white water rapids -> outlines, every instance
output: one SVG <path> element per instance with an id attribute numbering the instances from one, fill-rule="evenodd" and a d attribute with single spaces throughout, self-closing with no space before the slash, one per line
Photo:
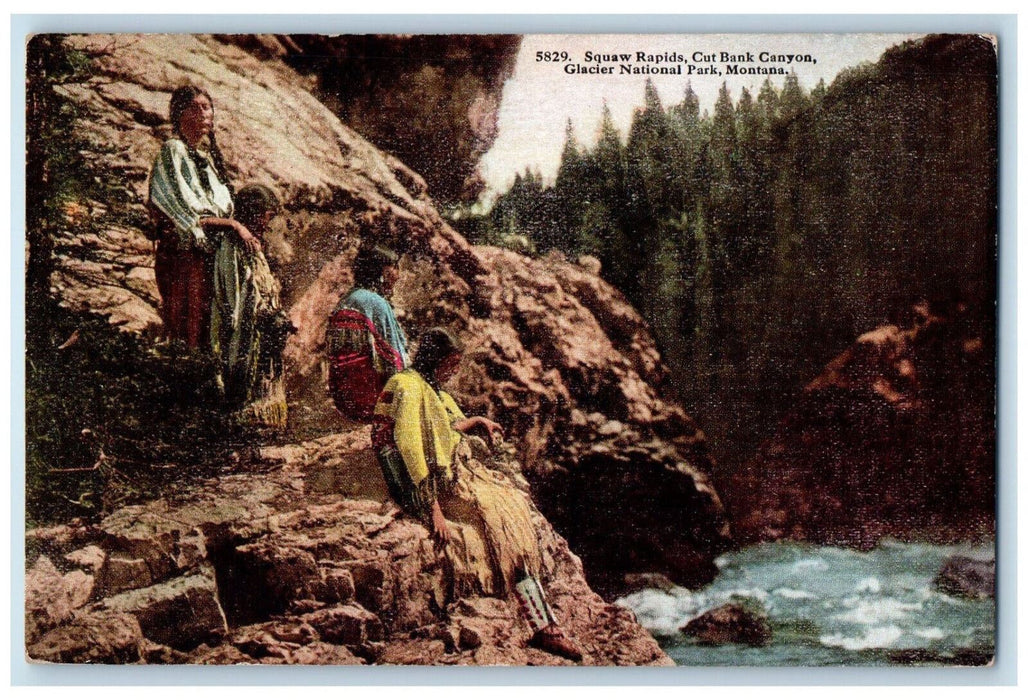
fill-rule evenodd
<path id="1" fill-rule="evenodd" d="M 993 653 L 995 632 L 995 602 L 992 598 L 977 600 L 954 597 L 938 590 L 932 583 L 947 557 L 958 554 L 984 560 L 994 557 L 994 545 L 944 546 L 886 541 L 870 552 L 792 543 L 763 544 L 725 555 L 717 561 L 722 572 L 712 584 L 697 592 L 678 587 L 668 592 L 646 589 L 617 601 L 635 612 L 640 622 L 656 636 L 669 655 L 680 665 L 810 666 L 831 665 L 882 665 L 902 662 L 958 663 L 970 653 L 979 657 Z M 770 644 L 761 648 L 736 645 L 711 646 L 699 644 L 679 633 L 680 628 L 703 612 L 734 600 L 765 610 L 774 636 Z"/>

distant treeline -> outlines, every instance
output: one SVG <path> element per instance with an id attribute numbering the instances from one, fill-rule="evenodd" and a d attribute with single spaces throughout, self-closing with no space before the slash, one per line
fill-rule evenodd
<path id="1" fill-rule="evenodd" d="M 568 123 L 567 138 L 555 184 L 546 187 L 537 172 L 521 174 L 485 217 L 459 222 L 474 241 L 498 243 L 516 236 L 541 253 L 555 248 L 572 257 L 587 253 L 601 259 L 603 277 L 623 291 L 650 322 L 672 371 L 672 388 L 724 448 L 747 449 L 770 429 L 797 389 L 860 334 L 902 314 L 916 301 L 980 303 L 988 329 L 994 321 L 996 206 L 996 54 L 988 39 L 970 36 L 936 36 L 889 50 L 877 64 L 846 69 L 827 89 L 823 82 L 807 92 L 794 74 L 787 76 L 780 91 L 767 80 L 755 95 L 744 89 L 735 101 L 724 84 L 712 112 L 702 111 L 690 86 L 679 103 L 666 108 L 651 82 L 645 85 L 644 106 L 636 111 L 625 143 L 605 107 L 596 145 L 583 148 Z"/>

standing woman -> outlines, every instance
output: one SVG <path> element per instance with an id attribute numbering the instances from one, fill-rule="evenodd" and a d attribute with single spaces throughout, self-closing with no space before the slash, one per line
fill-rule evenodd
<path id="1" fill-rule="evenodd" d="M 250 252 L 232 236 L 223 236 L 214 258 L 211 327 L 211 346 L 219 361 L 227 405 L 235 411 L 240 423 L 281 428 L 286 426 L 287 406 L 284 385 L 282 354 L 288 335 L 296 330 L 281 308 L 279 299 L 280 285 L 273 275 L 263 252 Z M 277 195 L 267 186 L 252 184 L 242 188 L 236 196 L 236 218 L 253 234 L 263 240 L 271 221 L 282 208 Z"/>
<path id="2" fill-rule="evenodd" d="M 164 143 L 151 171 L 149 190 L 151 215 L 157 227 L 156 279 L 161 299 L 161 314 L 167 337 L 184 341 L 191 348 L 206 347 L 209 339 L 212 292 L 212 257 L 222 235 L 234 235 L 244 247 L 253 252 L 260 251 L 260 244 L 247 228 L 233 218 L 233 198 L 222 155 L 214 135 L 212 101 L 206 90 L 193 86 L 184 86 L 175 90 L 171 97 L 169 113 L 175 135 Z"/>

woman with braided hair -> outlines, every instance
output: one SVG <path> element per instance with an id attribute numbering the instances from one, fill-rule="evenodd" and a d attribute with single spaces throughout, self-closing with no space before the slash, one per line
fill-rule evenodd
<path id="1" fill-rule="evenodd" d="M 191 348 L 205 347 L 209 337 L 212 291 L 212 257 L 223 235 L 235 236 L 241 245 L 252 252 L 260 251 L 260 243 L 244 225 L 233 219 L 233 195 L 222 156 L 213 129 L 213 107 L 210 95 L 202 88 L 187 85 L 174 90 L 170 102 L 170 119 L 175 135 L 165 142 L 152 167 L 149 186 L 149 208 L 155 225 L 157 246 L 155 272 L 161 303 L 161 314 L 167 337 L 184 341 Z"/>
<path id="2" fill-rule="evenodd" d="M 282 352 L 289 334 L 297 331 L 280 306 L 280 285 L 273 275 L 263 252 L 249 250 L 233 236 L 223 236 L 214 258 L 211 327 L 211 346 L 218 361 L 227 406 L 233 410 L 241 423 L 278 428 L 285 428 L 287 415 L 282 359 Z M 236 217 L 251 233 L 263 239 L 271 221 L 282 208 L 276 193 L 262 184 L 249 184 L 241 189 L 235 199 Z"/>
<path id="3" fill-rule="evenodd" d="M 395 316 L 389 297 L 399 276 L 397 253 L 383 246 L 368 244 L 359 248 L 353 264 L 354 285 L 339 302 L 328 321 L 326 340 L 329 362 L 329 391 L 338 410 L 344 415 L 358 422 L 369 422 L 379 394 L 388 378 L 408 365 L 407 339 Z"/>
<path id="4" fill-rule="evenodd" d="M 457 372 L 463 353 L 459 344 L 447 330 L 433 327 L 421 335 L 412 366 L 393 375 L 386 384 L 374 411 L 372 439 L 390 496 L 408 516 L 421 520 L 441 550 L 453 597 L 466 594 L 510 595 L 516 601 L 532 633 L 527 644 L 574 661 L 582 660 L 582 650 L 562 630 L 545 598 L 541 580 L 543 557 L 532 519 L 530 500 L 507 473 L 489 468 L 486 443 L 468 434 L 477 431 L 498 438 L 502 433 L 500 425 L 482 416 L 467 417 L 441 386 Z"/>

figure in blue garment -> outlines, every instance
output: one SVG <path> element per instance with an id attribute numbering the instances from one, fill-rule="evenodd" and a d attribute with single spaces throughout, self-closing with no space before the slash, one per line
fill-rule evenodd
<path id="1" fill-rule="evenodd" d="M 379 393 L 390 376 L 408 367 L 407 340 L 388 299 L 399 276 L 397 254 L 383 246 L 362 246 L 353 263 L 354 285 L 339 303 L 329 320 L 326 341 L 329 358 L 329 390 L 338 409 L 345 415 L 360 422 L 369 422 Z"/>

